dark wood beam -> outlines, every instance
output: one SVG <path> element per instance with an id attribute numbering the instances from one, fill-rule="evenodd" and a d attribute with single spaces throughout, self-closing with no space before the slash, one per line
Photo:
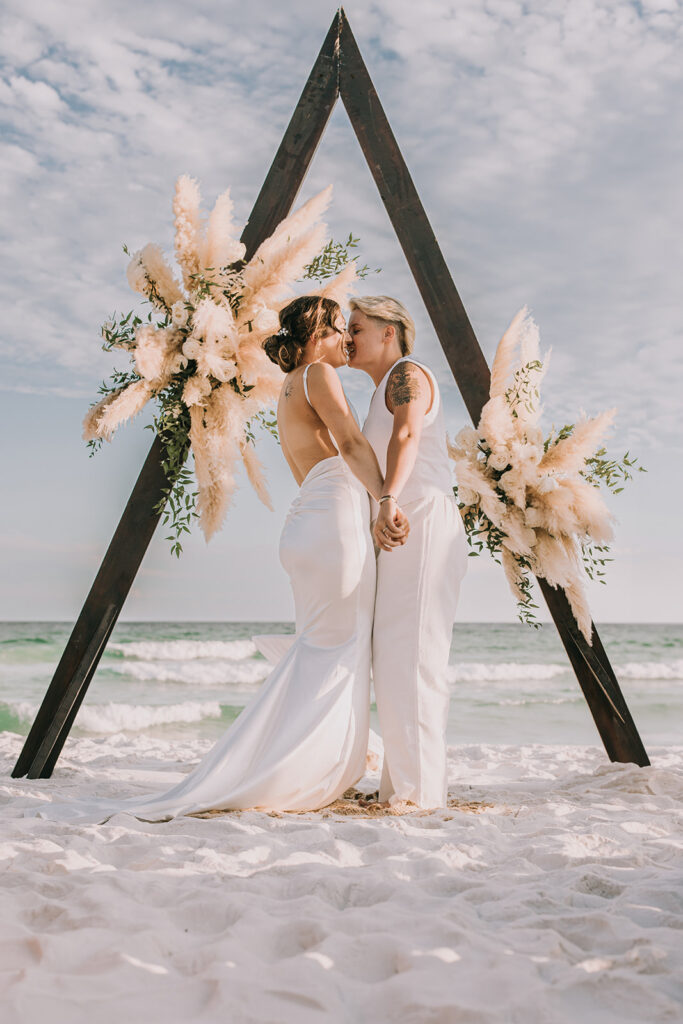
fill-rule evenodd
<path id="1" fill-rule="evenodd" d="M 489 397 L 490 371 L 443 256 L 343 10 L 341 16 L 339 77 L 340 94 L 363 152 L 473 423 L 478 424 L 482 409 Z M 650 763 L 594 624 L 591 647 L 578 629 L 565 594 L 561 589 L 553 590 L 545 581 L 539 580 L 542 592 L 578 679 L 609 757 L 613 760 L 646 765 Z"/>
<path id="2" fill-rule="evenodd" d="M 163 446 L 157 437 L 153 443 L 100 567 L 12 773 L 13 777 L 50 777 L 161 516 L 153 511 L 168 484 L 163 468 Z M 337 98 L 337 65 L 339 18 L 338 13 L 333 20 L 242 235 L 248 260 L 263 241 L 289 212 L 298 193 Z"/>

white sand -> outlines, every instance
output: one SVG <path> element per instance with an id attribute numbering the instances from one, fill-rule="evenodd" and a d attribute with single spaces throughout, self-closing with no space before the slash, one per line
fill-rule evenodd
<path id="1" fill-rule="evenodd" d="M 0 735 L 2 814 L 1 988 L 3 1024 L 109 1024 L 285 1022 L 410 1022 L 414 1024 L 604 1024 L 683 1020 L 683 873 L 681 869 L 683 747 L 655 749 L 653 769 L 609 764 L 600 747 L 451 747 L 451 793 L 456 802 L 476 808 L 378 819 L 322 814 L 272 816 L 251 812 L 147 824 L 120 814 L 104 826 L 69 826 L 21 816 L 21 809 L 40 801 L 84 795 L 123 796 L 169 788 L 207 747 L 121 734 L 94 739 L 70 739 L 52 780 L 11 780 L 9 773 L 22 745 L 20 736 Z"/>

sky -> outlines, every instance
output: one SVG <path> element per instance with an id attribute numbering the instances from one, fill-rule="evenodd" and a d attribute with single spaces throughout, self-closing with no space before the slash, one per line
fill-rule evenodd
<path id="1" fill-rule="evenodd" d="M 595 621 L 681 621 L 681 475 L 683 148 L 683 12 L 677 0 L 528 0 L 377 0 L 348 0 L 345 10 L 487 360 L 518 308 L 529 306 L 553 360 L 544 384 L 545 427 L 616 406 L 620 412 L 608 448 L 618 456 L 628 449 L 649 469 L 610 502 L 618 523 L 607 586 L 588 587 Z M 132 3 L 127 0 L 5 0 L 0 48 L 2 240 L 0 405 L 5 471 L 0 517 L 0 619 L 72 620 L 79 612 L 152 439 L 143 414 L 91 459 L 81 438 L 81 421 L 101 382 L 123 360 L 100 350 L 99 326 L 110 314 L 136 305 L 126 281 L 123 243 L 136 250 L 152 240 L 171 250 L 174 180 L 183 172 L 198 178 L 207 207 L 228 186 L 245 222 L 336 9 L 320 0 Z M 128 620 L 290 620 L 294 609 L 277 553 L 280 528 L 297 488 L 274 441 L 260 443 L 275 509 L 267 511 L 243 481 L 222 531 L 207 545 L 197 530 L 177 561 L 159 528 L 121 615 Z M 297 202 L 332 183 L 335 195 L 327 218 L 331 236 L 360 235 L 362 260 L 382 272 L 360 283 L 358 292 L 393 294 L 407 304 L 417 324 L 416 354 L 437 372 L 451 434 L 469 420 L 342 106 L 338 103 Z M 515 621 L 516 610 L 498 566 L 482 557 L 470 559 L 458 614 L 459 621 Z M 374 387 L 367 376 L 344 369 L 343 384 L 362 417 Z"/>

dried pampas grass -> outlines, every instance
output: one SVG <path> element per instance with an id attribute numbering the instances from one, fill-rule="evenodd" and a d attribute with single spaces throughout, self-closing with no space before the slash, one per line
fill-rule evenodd
<path id="1" fill-rule="evenodd" d="M 151 384 L 145 379 L 131 383 L 126 387 L 110 402 L 106 404 L 97 422 L 97 437 L 109 440 L 119 425 L 138 414 L 152 395 L 153 391 Z"/>
<path id="2" fill-rule="evenodd" d="M 563 587 L 578 624 L 588 643 L 592 643 L 591 621 L 583 586 L 582 543 L 606 544 L 613 536 L 612 518 L 599 491 L 581 475 L 613 421 L 615 409 L 590 419 L 583 417 L 567 437 L 545 441 L 537 423 L 541 412 L 540 385 L 548 364 L 548 355 L 539 356 L 539 330 L 525 306 L 516 314 L 499 343 L 493 363 L 489 401 L 484 406 L 477 429 L 464 427 L 453 442 L 447 440 L 448 451 L 455 464 L 461 508 L 465 524 L 476 530 L 477 544 L 500 554 L 507 581 L 521 606 L 528 603 L 528 569 L 554 587 Z"/>
<path id="3" fill-rule="evenodd" d="M 292 283 L 300 277 L 306 267 L 323 246 L 327 235 L 327 226 L 323 223 L 311 225 L 306 231 L 292 239 L 287 246 L 277 248 L 272 251 L 264 251 L 267 242 L 261 246 L 244 271 L 245 293 L 247 300 L 257 296 L 262 303 L 271 304 L 280 299 L 283 303 L 292 293 Z"/>
<path id="4" fill-rule="evenodd" d="M 221 382 L 228 382 L 236 376 L 237 368 L 234 358 L 237 341 L 237 327 L 231 309 L 218 305 L 209 298 L 204 298 L 198 304 L 194 312 L 191 331 L 183 345 L 183 354 L 189 359 L 195 360 L 198 374 L 212 377 Z"/>
<path id="5" fill-rule="evenodd" d="M 149 243 L 132 258 L 128 271 L 128 279 L 134 289 L 147 297 L 155 306 L 163 311 L 168 312 L 174 304 L 183 300 L 184 295 L 181 287 L 174 277 L 173 272 L 166 260 L 160 247 L 153 243 Z M 140 271 L 141 269 L 146 283 L 141 287 L 137 286 L 140 282 Z"/>
<path id="6" fill-rule="evenodd" d="M 156 389 L 165 386 L 176 372 L 188 363 L 181 350 L 182 335 L 173 328 L 157 328 L 147 325 L 136 330 L 135 365 L 140 376 L 154 384 Z"/>
<path id="7" fill-rule="evenodd" d="M 203 265 L 204 248 L 200 207 L 200 193 L 197 181 L 187 175 L 182 175 L 177 179 L 173 208 L 175 219 L 175 250 L 177 262 L 181 268 L 185 287 L 188 293 L 194 293 L 198 284 L 193 276 L 199 274 Z"/>
<path id="8" fill-rule="evenodd" d="M 244 269 L 243 275 L 245 304 L 251 304 L 257 295 L 263 304 L 270 305 L 272 301 L 290 294 L 291 283 L 299 277 L 309 262 L 318 254 L 326 239 L 327 229 L 321 218 L 331 199 L 332 185 L 313 197 L 280 223 L 271 236 L 262 243 Z"/>
<path id="9" fill-rule="evenodd" d="M 325 284 L 324 286 L 313 293 L 334 300 L 343 308 L 347 306 L 354 284 L 357 279 L 356 263 L 352 260 L 336 275 Z"/>
<path id="10" fill-rule="evenodd" d="M 247 441 L 243 441 L 240 445 L 240 450 L 247 474 L 250 482 L 257 495 L 264 505 L 273 511 L 273 507 L 265 481 L 262 464 L 256 455 L 253 445 Z"/>
<path id="11" fill-rule="evenodd" d="M 612 424 L 616 413 L 616 407 L 591 418 L 584 418 L 577 423 L 571 435 L 551 445 L 541 461 L 541 470 L 570 474 L 576 473 L 584 466 L 585 462 L 595 451 Z"/>
<path id="12" fill-rule="evenodd" d="M 529 321 L 535 326 L 529 315 L 528 309 L 525 305 L 517 313 L 504 333 L 497 347 L 491 369 L 490 398 L 504 397 L 513 369 L 516 364 L 523 335 L 529 330 L 527 325 Z"/>
<path id="13" fill-rule="evenodd" d="M 207 268 L 219 269 L 243 259 L 246 251 L 243 243 L 236 238 L 238 230 L 233 220 L 233 203 L 228 189 L 217 198 L 208 220 L 205 259 Z"/>
<path id="14" fill-rule="evenodd" d="M 82 436 L 84 440 L 91 441 L 101 436 L 99 430 L 99 421 L 105 409 L 121 395 L 123 388 L 118 388 L 106 395 L 99 401 L 91 406 L 83 420 L 83 429 Z"/>

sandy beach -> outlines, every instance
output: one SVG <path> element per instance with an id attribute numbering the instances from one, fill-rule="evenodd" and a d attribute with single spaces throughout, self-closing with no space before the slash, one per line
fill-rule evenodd
<path id="1" fill-rule="evenodd" d="M 120 814 L 102 826 L 70 826 L 21 815 L 38 802 L 90 795 L 124 796 L 164 789 L 180 779 L 211 743 L 165 741 L 148 735 L 70 739 L 52 780 L 10 779 L 23 737 L 7 731 L 0 735 L 2 759 L 2 996 L 4 1024 L 144 1022 L 404 1022 L 450 1024 L 535 1024 L 679 1021 L 683 1015 L 681 800 L 683 793 L 683 747 L 654 748 L 652 769 L 610 764 L 599 747 L 464 745 L 450 748 L 450 804 L 446 811 L 375 817 L 353 814 L 354 805 L 297 816 L 248 812 L 189 817 L 150 825 Z M 369 774 L 360 787 L 371 790 L 377 777 Z"/>

